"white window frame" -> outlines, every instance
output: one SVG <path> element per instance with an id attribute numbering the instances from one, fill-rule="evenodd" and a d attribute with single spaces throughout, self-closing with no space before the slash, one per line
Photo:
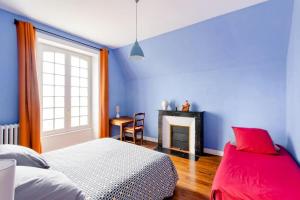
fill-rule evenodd
<path id="1" fill-rule="evenodd" d="M 42 101 L 43 97 L 42 84 L 42 52 L 46 50 L 54 51 L 63 53 L 68 56 L 73 55 L 88 60 L 89 65 L 88 72 L 88 125 L 85 126 L 71 127 L 71 87 L 71 68 L 70 57 L 65 59 L 65 113 L 64 117 L 65 121 L 65 125 L 64 129 L 58 129 L 50 131 L 42 132 L 42 136 L 47 136 L 63 134 L 77 132 L 94 133 L 94 136 L 98 131 L 99 127 L 95 124 L 98 120 L 98 112 L 94 112 L 93 107 L 97 107 L 99 104 L 99 98 L 97 94 L 93 95 L 97 89 L 96 90 L 98 81 L 96 83 L 93 79 L 99 78 L 94 73 L 99 63 L 99 57 L 98 52 L 76 44 L 60 39 L 56 38 L 43 34 L 38 33 L 37 56 L 37 60 L 39 83 L 40 89 L 41 111 L 41 126 L 42 128 L 43 116 L 43 110 Z M 43 130 L 43 128 L 40 129 Z"/>

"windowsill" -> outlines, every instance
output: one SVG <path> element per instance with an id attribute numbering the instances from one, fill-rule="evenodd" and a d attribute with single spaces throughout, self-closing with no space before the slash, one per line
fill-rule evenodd
<path id="1" fill-rule="evenodd" d="M 45 135 L 42 135 L 42 138 L 46 138 L 51 137 L 63 135 L 74 134 L 78 134 L 83 132 L 86 133 L 92 133 L 92 128 L 82 128 L 84 129 L 72 130 L 58 133 L 54 133 Z"/>

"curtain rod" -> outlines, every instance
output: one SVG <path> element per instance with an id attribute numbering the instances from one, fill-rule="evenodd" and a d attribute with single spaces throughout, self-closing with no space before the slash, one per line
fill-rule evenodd
<path id="1" fill-rule="evenodd" d="M 63 39 L 71 41 L 85 46 L 95 49 L 99 50 L 99 48 L 101 52 L 102 49 L 101 48 L 90 45 L 76 40 L 69 38 L 63 36 L 52 32 L 50 32 L 46 30 L 39 28 L 38 28 L 34 26 L 34 28 L 40 32 L 42 32 L 58 37 L 63 38 Z M 19 21 L 20 20 L 14 19 L 14 24 L 18 23 Z"/>

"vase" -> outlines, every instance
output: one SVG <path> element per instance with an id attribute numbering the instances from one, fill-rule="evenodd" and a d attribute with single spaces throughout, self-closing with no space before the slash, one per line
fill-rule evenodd
<path id="1" fill-rule="evenodd" d="M 120 118 L 120 106 L 118 104 L 115 109 L 116 113 L 116 118 Z"/>
<path id="2" fill-rule="evenodd" d="M 169 105 L 168 101 L 167 100 L 163 100 L 161 104 L 162 110 L 167 110 Z"/>

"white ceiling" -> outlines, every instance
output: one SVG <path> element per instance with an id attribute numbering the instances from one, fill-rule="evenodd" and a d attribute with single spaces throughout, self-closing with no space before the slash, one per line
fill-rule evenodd
<path id="1" fill-rule="evenodd" d="M 26 16 L 49 25 L 110 47 L 120 47 L 132 43 L 135 38 L 135 0 L 0 0 L 0 7 L 9 11 Z M 139 25 L 138 34 L 140 40 L 152 37 L 202 21 L 266 1 L 267 0 L 140 0 L 139 5 Z"/>

